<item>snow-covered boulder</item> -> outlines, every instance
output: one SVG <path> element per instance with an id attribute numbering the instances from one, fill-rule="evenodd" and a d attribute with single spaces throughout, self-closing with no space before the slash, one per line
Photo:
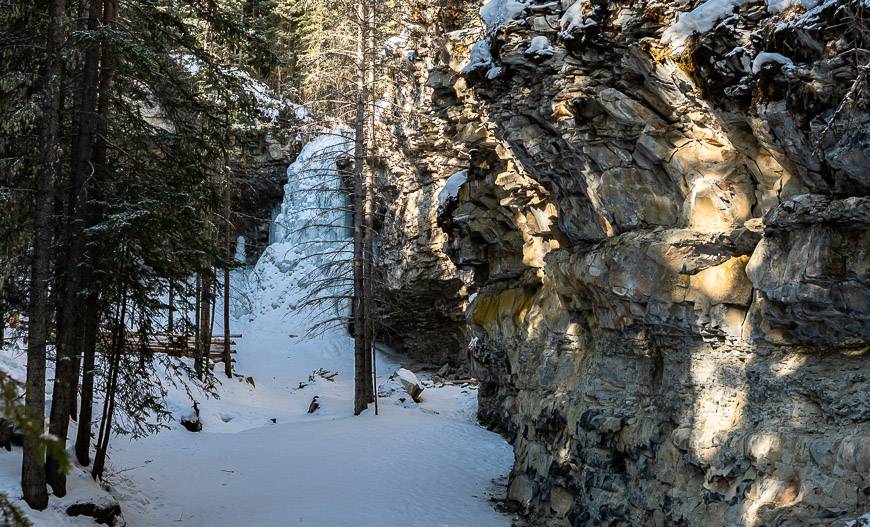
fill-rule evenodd
<path id="1" fill-rule="evenodd" d="M 424 388 L 414 373 L 404 368 L 399 368 L 396 373 L 404 388 L 414 401 L 419 403 L 421 399 L 421 395 L 424 390 Z"/>

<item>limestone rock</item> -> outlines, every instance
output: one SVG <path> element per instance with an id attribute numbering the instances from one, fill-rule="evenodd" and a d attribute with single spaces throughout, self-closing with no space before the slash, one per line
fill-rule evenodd
<path id="1" fill-rule="evenodd" d="M 470 362 L 479 381 L 480 421 L 512 441 L 516 455 L 508 495 L 531 526 L 650 525 L 835 525 L 862 515 L 870 503 L 867 457 L 870 446 L 870 208 L 868 90 L 855 61 L 843 59 L 869 47 L 866 34 L 842 22 L 859 18 L 860 2 L 836 0 L 770 13 L 765 2 L 744 2 L 705 31 L 685 35 L 679 47 L 660 37 L 685 11 L 711 2 L 532 2 L 511 23 L 489 33 L 487 71 L 461 73 L 483 28 L 473 26 L 481 1 L 463 0 L 446 7 L 434 2 L 410 2 L 409 43 L 418 60 L 400 62 L 389 98 L 401 111 L 385 123 L 381 152 L 394 193 L 385 208 L 382 261 L 388 298 L 400 300 L 383 314 L 398 346 L 436 364 Z M 453 200 L 439 208 L 438 193 L 456 171 L 467 171 L 467 180 Z M 792 62 L 788 68 L 778 63 L 752 68 L 761 53 L 780 53 Z M 535 41 L 547 54 L 528 53 Z"/>

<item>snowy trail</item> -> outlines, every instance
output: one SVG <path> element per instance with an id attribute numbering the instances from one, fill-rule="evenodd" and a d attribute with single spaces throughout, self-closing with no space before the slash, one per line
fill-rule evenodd
<path id="1" fill-rule="evenodd" d="M 483 429 L 472 420 L 477 397 L 473 389 L 450 386 L 426 389 L 421 405 L 398 402 L 404 395 L 397 381 L 380 377 L 381 391 L 396 391 L 381 401 L 381 415 L 351 416 L 352 385 L 349 339 L 334 338 L 300 343 L 260 326 L 240 343 L 238 370 L 255 378 L 256 389 L 241 380 L 224 383 L 221 399 L 202 402 L 205 431 L 193 434 L 180 427 L 133 443 L 119 437 L 112 450 L 109 480 L 116 482 L 112 492 L 120 499 L 128 525 L 133 527 L 183 525 L 235 526 L 308 525 L 321 527 L 397 525 L 427 527 L 508 526 L 511 519 L 495 511 L 489 501 L 494 479 L 507 474 L 513 461 L 510 448 L 502 438 Z M 318 367 L 340 372 L 333 383 L 320 378 L 304 389 L 294 389 Z M 313 415 L 306 414 L 313 395 L 318 395 L 321 409 Z M 388 376 L 397 367 L 382 356 L 380 368 Z"/>
<path id="2" fill-rule="evenodd" d="M 353 343 L 344 329 L 332 328 L 316 339 L 299 340 L 311 326 L 304 300 L 313 282 L 323 276 L 324 248 L 308 242 L 325 239 L 326 250 L 346 242 L 348 228 L 342 227 L 340 211 L 326 221 L 316 216 L 318 208 L 338 209 L 343 203 L 340 192 L 311 192 L 305 185 L 328 188 L 338 184 L 336 161 L 347 149 L 347 137 L 341 130 L 319 136 L 305 147 L 289 170 L 284 199 L 273 222 L 270 243 L 254 267 L 233 271 L 230 305 L 233 316 L 232 332 L 245 335 L 238 341 L 234 379 L 225 379 L 220 368 L 219 400 L 196 393 L 203 432 L 189 433 L 178 421 L 192 413 L 192 401 L 184 388 L 171 388 L 166 397 L 167 409 L 175 416 L 170 429 L 144 439 L 112 438 L 105 481 L 120 504 L 129 527 L 197 526 L 222 527 L 252 526 L 377 527 L 388 525 L 407 527 L 508 527 L 512 519 L 494 510 L 489 497 L 502 494 L 494 482 L 504 480 L 512 466 L 513 452 L 504 439 L 476 424 L 477 393 L 474 386 L 428 386 L 419 405 L 410 401 L 397 379 L 389 379 L 400 365 L 381 355 L 377 361 L 381 416 L 369 411 L 353 417 Z M 47 511 L 31 514 L 36 526 L 92 526 L 91 519 L 66 517 L 66 507 L 77 499 L 110 499 L 83 470 L 75 469 L 70 497 L 54 501 Z M 0 459 L 0 490 L 15 496 L 20 454 Z M 23 380 L 23 352 L 14 357 L 0 354 L 0 364 Z M 333 226 L 321 230 L 305 228 L 313 218 Z M 307 412 L 315 395 L 320 406 L 312 415 Z M 338 311 L 314 316 L 336 317 Z M 220 317 L 214 329 L 221 334 Z"/>

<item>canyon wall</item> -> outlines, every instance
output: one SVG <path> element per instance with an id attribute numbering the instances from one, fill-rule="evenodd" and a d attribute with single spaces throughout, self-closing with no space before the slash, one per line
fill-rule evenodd
<path id="1" fill-rule="evenodd" d="M 709 0 L 705 2 L 493 0 L 478 17 L 481 2 L 467 1 L 410 3 L 405 32 L 385 49 L 395 66 L 379 137 L 382 176 L 389 184 L 381 257 L 392 342 L 409 353 L 436 361 L 472 361 L 480 381 L 480 420 L 512 441 L 516 455 L 508 496 L 530 526 L 839 525 L 870 508 L 870 119 L 867 84 L 868 15 L 863 0 L 783 1 Z"/>

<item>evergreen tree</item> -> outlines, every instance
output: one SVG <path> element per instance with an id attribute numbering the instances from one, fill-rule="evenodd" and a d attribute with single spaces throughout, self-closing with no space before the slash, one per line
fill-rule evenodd
<path id="1" fill-rule="evenodd" d="M 26 311 L 28 322 L 27 404 L 37 425 L 44 410 L 46 347 L 55 344 L 55 375 L 49 430 L 60 441 L 43 466 L 44 445 L 37 440 L 42 434 L 26 436 L 22 481 L 26 500 L 37 509 L 47 505 L 46 480 L 58 496 L 65 494 L 65 448 L 70 416 L 75 416 L 79 391 L 77 458 L 83 464 L 90 463 L 91 429 L 95 391 L 103 398 L 93 475 L 101 478 L 112 430 L 139 435 L 156 431 L 170 418 L 162 403 L 166 382 L 195 382 L 209 392 L 212 374 L 202 367 L 197 373 L 169 355 L 153 353 L 155 339 L 163 332 L 166 290 L 173 283 L 173 302 L 181 312 L 189 308 L 194 276 L 214 276 L 217 269 L 230 269 L 228 213 L 226 195 L 234 186 L 225 160 L 246 154 L 236 139 L 265 124 L 250 75 L 223 43 L 240 42 L 244 61 L 261 61 L 268 70 L 277 59 L 264 59 L 253 50 L 267 48 L 264 38 L 255 37 L 231 2 L 179 3 L 172 0 L 54 0 L 15 7 L 2 13 L 0 105 L 2 133 L 0 145 L 0 204 L 4 217 L 13 221 L 0 227 L 11 235 L 0 238 L 0 309 L 2 316 L 14 309 Z M 21 286 L 29 284 L 29 305 L 25 306 Z M 199 348 L 207 360 L 210 339 Z M 173 352 L 176 344 L 171 341 L 163 351 Z M 204 307 L 213 296 L 208 287 Z"/>

